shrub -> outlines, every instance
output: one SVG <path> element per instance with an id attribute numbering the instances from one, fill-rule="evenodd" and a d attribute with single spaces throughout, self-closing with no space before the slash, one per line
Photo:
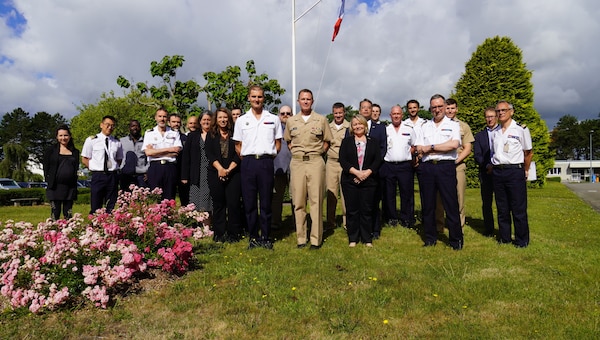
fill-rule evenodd
<path id="1" fill-rule="evenodd" d="M 26 222 L 7 221 L 0 233 L 0 293 L 9 299 L 13 308 L 27 308 L 34 313 L 55 309 L 61 306 L 76 303 L 83 297 L 93 302 L 96 306 L 104 308 L 116 293 L 134 282 L 138 275 L 150 268 L 157 268 L 172 274 L 183 274 L 188 270 L 192 256 L 192 245 L 188 240 L 212 236 L 212 232 L 202 223 L 209 214 L 195 211 L 193 204 L 177 209 L 174 200 L 160 200 L 160 189 L 151 190 L 132 186 L 132 192 L 121 192 L 114 210 L 109 214 L 103 208 L 89 216 L 87 224 L 79 213 L 69 220 L 48 220 L 35 226 Z"/>

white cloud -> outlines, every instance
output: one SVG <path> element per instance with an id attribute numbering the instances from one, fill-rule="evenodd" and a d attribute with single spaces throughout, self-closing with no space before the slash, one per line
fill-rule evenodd
<path id="1" fill-rule="evenodd" d="M 391 106 L 414 97 L 425 104 L 432 93 L 449 94 L 474 50 L 489 36 L 509 36 L 523 51 L 524 60 L 533 73 L 536 106 L 551 128 L 559 117 L 568 113 L 583 119 L 595 118 L 600 108 L 598 99 L 600 65 L 597 42 L 600 38 L 600 9 L 595 0 L 560 1 L 556 0 L 490 0 L 486 1 L 466 0 L 380 0 L 372 8 L 356 0 L 348 0 L 340 33 L 332 45 L 331 36 L 340 1 L 323 1 L 297 23 L 297 90 L 306 86 L 318 95 L 317 111 L 328 113 L 332 103 L 338 101 L 355 106 L 365 96 L 383 105 L 385 115 Z M 136 81 L 149 80 L 149 63 L 166 55 L 180 54 L 185 56 L 186 62 L 180 74 L 181 79 L 193 78 L 203 84 L 202 74 L 207 71 L 219 71 L 230 65 L 244 66 L 248 59 L 255 59 L 258 73 L 264 72 L 277 79 L 289 91 L 282 100 L 291 101 L 291 0 L 235 1 L 231 0 L 211 1 L 106 0 L 102 1 L 56 0 L 35 1 L 15 0 L 15 7 L 27 21 L 19 36 L 5 26 L 0 27 L 0 81 L 0 113 L 9 112 L 20 106 L 32 113 L 39 111 L 60 112 L 68 118 L 76 114 L 75 104 L 96 102 L 102 92 L 113 90 L 120 92 L 115 80 L 120 74 Z M 312 5 L 313 1 L 297 0 L 296 11 L 297 16 Z"/>

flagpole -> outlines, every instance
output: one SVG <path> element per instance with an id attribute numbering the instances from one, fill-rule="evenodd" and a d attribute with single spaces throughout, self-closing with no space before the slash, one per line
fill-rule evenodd
<path id="1" fill-rule="evenodd" d="M 321 2 L 321 0 L 317 0 L 312 6 L 305 11 L 296 19 L 295 12 L 295 0 L 292 0 L 292 93 L 292 112 L 294 116 L 296 112 L 296 101 L 297 103 L 296 94 L 296 49 L 295 26 L 296 21 L 300 19 L 317 5 Z"/>
<path id="2" fill-rule="evenodd" d="M 295 31 L 295 24 L 296 20 L 295 13 L 295 0 L 292 0 L 292 102 L 290 106 L 292 107 L 292 114 L 295 115 L 296 113 L 296 59 L 296 55 L 295 48 L 296 50 Z"/>

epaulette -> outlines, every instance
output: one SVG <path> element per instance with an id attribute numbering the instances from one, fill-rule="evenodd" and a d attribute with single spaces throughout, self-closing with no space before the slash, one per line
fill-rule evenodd
<path id="1" fill-rule="evenodd" d="M 153 131 L 153 129 L 148 129 L 150 130 L 146 130 L 145 134 L 146 133 Z"/>
<path id="2" fill-rule="evenodd" d="M 98 137 L 97 135 L 93 135 L 88 137 L 91 139 L 94 139 Z"/>
<path id="3" fill-rule="evenodd" d="M 522 124 L 517 122 L 517 125 L 523 128 L 523 129 L 527 128 L 526 124 Z"/>

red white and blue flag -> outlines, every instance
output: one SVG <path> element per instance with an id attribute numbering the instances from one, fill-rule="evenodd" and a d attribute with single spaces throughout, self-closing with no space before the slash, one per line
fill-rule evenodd
<path id="1" fill-rule="evenodd" d="M 339 32 L 340 27 L 344 16 L 344 10 L 345 0 L 342 0 L 341 6 L 339 12 L 338 18 L 334 26 L 334 30 L 332 38 L 332 42 L 334 41 Z"/>

